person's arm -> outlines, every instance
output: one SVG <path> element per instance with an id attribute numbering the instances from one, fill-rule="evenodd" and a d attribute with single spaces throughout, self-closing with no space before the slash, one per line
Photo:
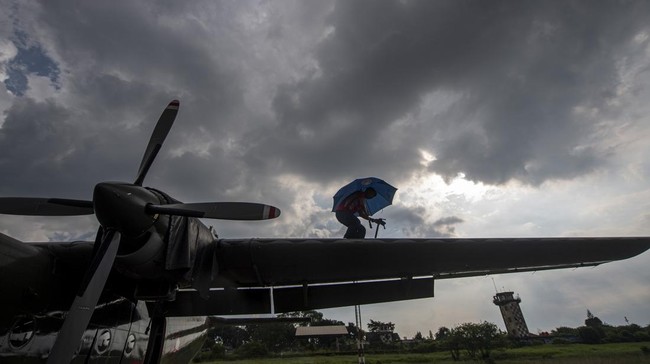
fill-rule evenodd
<path id="1" fill-rule="evenodd" d="M 360 196 L 359 198 L 359 202 L 360 206 L 358 212 L 360 217 L 369 221 L 373 221 L 373 220 L 369 215 L 366 209 L 365 198 L 365 197 Z"/>
<path id="2" fill-rule="evenodd" d="M 371 221 L 372 221 L 372 218 L 369 216 L 368 215 L 365 209 L 366 208 L 362 208 L 359 212 L 359 216 L 364 219 Z"/>

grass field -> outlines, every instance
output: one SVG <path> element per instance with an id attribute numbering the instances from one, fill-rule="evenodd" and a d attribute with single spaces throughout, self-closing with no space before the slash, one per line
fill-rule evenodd
<path id="1" fill-rule="evenodd" d="M 556 345 L 544 345 L 502 350 L 498 350 L 493 353 L 493 363 L 506 364 L 524 363 L 529 364 L 632 364 L 650 364 L 650 354 L 642 352 L 642 347 L 650 348 L 650 342 L 637 343 L 604 344 L 594 345 L 578 344 Z M 472 360 L 458 361 L 454 362 L 446 351 L 426 354 L 366 354 L 365 359 L 366 364 L 377 364 L 406 363 L 410 364 L 427 363 L 455 364 L 482 363 Z M 263 364 L 332 364 L 345 363 L 354 364 L 358 362 L 356 355 L 338 355 L 322 356 L 286 357 L 275 357 L 277 358 L 214 361 L 209 363 Z"/>

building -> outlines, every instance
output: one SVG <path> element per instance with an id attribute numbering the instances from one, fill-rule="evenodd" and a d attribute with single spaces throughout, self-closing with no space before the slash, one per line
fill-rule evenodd
<path id="1" fill-rule="evenodd" d="M 521 301 L 520 296 L 514 297 L 514 292 L 497 292 L 493 299 L 493 303 L 499 307 L 509 336 L 517 338 L 525 338 L 529 336 L 529 332 L 523 314 L 519 305 Z"/>

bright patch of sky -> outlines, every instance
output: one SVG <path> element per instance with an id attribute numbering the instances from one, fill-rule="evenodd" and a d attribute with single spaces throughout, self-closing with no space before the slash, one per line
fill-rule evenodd
<path id="1" fill-rule="evenodd" d="M 16 51 L 14 55 L 6 61 L 4 83 L 7 90 L 18 96 L 22 96 L 27 90 L 29 86 L 28 78 L 31 74 L 47 78 L 55 88 L 60 88 L 59 81 L 60 70 L 57 64 L 46 54 L 41 46 L 37 44 L 32 44 L 27 40 L 27 36 L 21 32 L 16 32 L 13 42 Z"/>
<path id="2" fill-rule="evenodd" d="M 8 78 L 7 71 L 7 63 L 15 57 L 18 51 L 15 45 L 9 39 L 0 40 L 0 65 L 2 66 L 0 69 L 0 78 L 3 82 Z"/>

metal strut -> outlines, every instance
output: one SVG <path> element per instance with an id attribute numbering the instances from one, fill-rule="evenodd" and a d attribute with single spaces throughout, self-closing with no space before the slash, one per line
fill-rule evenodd
<path id="1" fill-rule="evenodd" d="M 364 334 L 362 328 L 362 322 L 360 305 L 355 305 L 355 324 L 357 328 L 357 333 L 356 337 L 357 341 L 358 357 L 358 364 L 365 364 L 364 341 Z"/>

